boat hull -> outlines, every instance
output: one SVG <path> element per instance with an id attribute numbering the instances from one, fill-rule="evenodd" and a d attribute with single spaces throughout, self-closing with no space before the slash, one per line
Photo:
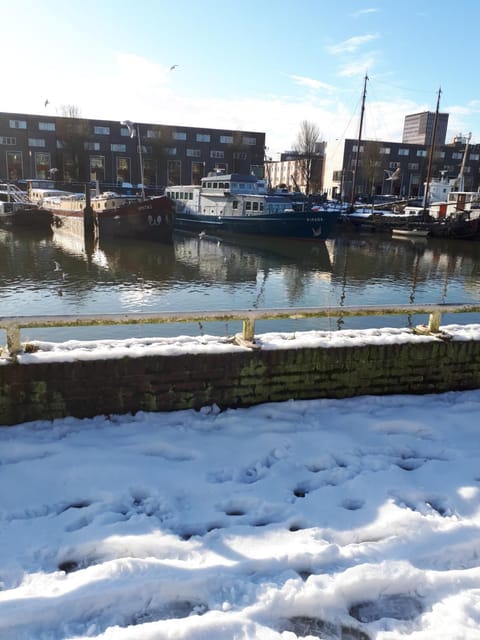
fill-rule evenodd
<path id="1" fill-rule="evenodd" d="M 178 230 L 185 230 L 212 235 L 234 235 L 239 234 L 256 236 L 273 237 L 296 238 L 315 240 L 324 240 L 331 237 L 337 222 L 338 214 L 330 211 L 308 212 L 298 212 L 292 211 L 277 214 L 242 216 L 231 216 L 225 215 L 219 216 L 198 214 L 187 212 L 177 212 L 175 226 Z"/>
<path id="2" fill-rule="evenodd" d="M 40 231 L 49 231 L 51 226 L 52 216 L 47 212 L 37 208 L 36 206 L 31 208 L 12 208 L 12 210 L 4 210 L 0 212 L 0 227 L 12 229 L 19 228 L 27 228 Z"/>
<path id="3" fill-rule="evenodd" d="M 93 221 L 93 227 L 100 238 L 107 237 L 114 237 L 144 239 L 172 243 L 173 239 L 175 212 L 174 206 L 170 199 L 162 196 L 141 201 L 129 202 L 120 207 L 92 212 Z M 84 232 L 86 222 L 83 211 L 70 211 L 52 210 L 53 219 L 52 226 L 57 229 L 61 228 L 73 234 L 80 234 Z"/>

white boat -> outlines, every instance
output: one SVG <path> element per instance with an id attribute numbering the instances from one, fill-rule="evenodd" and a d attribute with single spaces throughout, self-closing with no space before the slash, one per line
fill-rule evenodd
<path id="1" fill-rule="evenodd" d="M 261 236 L 275 236 L 323 240 L 329 237 L 336 223 L 339 213 L 320 206 L 312 206 L 303 194 L 293 194 L 282 192 L 268 192 L 263 181 L 252 175 L 230 174 L 213 174 L 201 179 L 201 185 L 180 185 L 168 187 L 165 192 L 176 204 L 176 228 L 214 235 L 236 235 L 241 234 Z"/>

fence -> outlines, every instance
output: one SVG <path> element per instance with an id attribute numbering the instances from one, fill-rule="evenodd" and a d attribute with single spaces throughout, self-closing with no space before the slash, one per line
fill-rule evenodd
<path id="1" fill-rule="evenodd" d="M 254 344 L 255 322 L 261 320 L 301 319 L 312 318 L 339 318 L 361 316 L 428 315 L 428 323 L 416 327 L 415 331 L 434 334 L 439 332 L 442 314 L 480 313 L 480 305 L 474 304 L 453 303 L 449 304 L 397 305 L 382 305 L 347 307 L 259 309 L 216 311 L 112 314 L 102 314 L 0 317 L 0 328 L 6 331 L 8 356 L 13 357 L 22 351 L 21 338 L 21 330 L 28 328 L 65 327 L 153 324 L 228 321 L 243 321 L 243 330 L 239 338 L 243 343 Z"/>

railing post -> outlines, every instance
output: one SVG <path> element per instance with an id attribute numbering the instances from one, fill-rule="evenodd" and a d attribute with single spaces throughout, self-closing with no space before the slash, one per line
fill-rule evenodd
<path id="1" fill-rule="evenodd" d="M 430 333 L 439 333 L 440 331 L 441 315 L 442 315 L 440 311 L 434 311 L 429 315 L 429 320 L 428 329 Z"/>
<path id="2" fill-rule="evenodd" d="M 18 325 L 14 324 L 6 326 L 7 348 L 10 356 L 14 356 L 21 352 L 20 329 Z"/>
<path id="3" fill-rule="evenodd" d="M 254 340 L 255 320 L 251 315 L 243 319 L 243 328 L 242 339 L 248 342 L 253 342 Z"/>

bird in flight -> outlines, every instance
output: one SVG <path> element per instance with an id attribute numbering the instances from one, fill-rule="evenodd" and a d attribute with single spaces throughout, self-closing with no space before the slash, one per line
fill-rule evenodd
<path id="1" fill-rule="evenodd" d="M 170 71 L 172 71 L 180 65 L 177 64 L 175 64 L 170 67 Z"/>
<path id="2" fill-rule="evenodd" d="M 49 100 L 47 99 L 46 98 L 44 105 L 46 108 L 49 103 Z"/>

